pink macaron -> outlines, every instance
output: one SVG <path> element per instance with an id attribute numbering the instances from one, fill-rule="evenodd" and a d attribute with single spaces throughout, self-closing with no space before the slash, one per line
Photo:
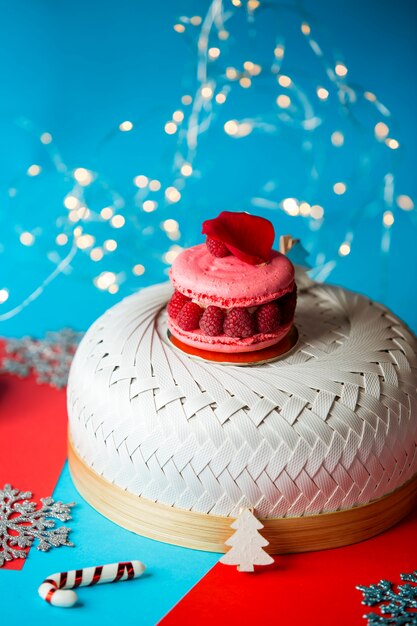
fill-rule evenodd
<path id="1" fill-rule="evenodd" d="M 268 262 L 252 266 L 233 255 L 214 257 L 204 243 L 185 250 L 175 259 L 170 272 L 171 281 L 176 291 L 183 295 L 184 299 L 174 296 L 179 303 L 192 303 L 197 306 L 187 307 L 188 315 L 181 315 L 181 308 L 172 306 L 167 309 L 173 313 L 168 315 L 168 326 L 173 335 L 186 344 L 205 350 L 229 353 L 259 350 L 279 342 L 288 332 L 292 326 L 296 297 L 293 265 L 285 255 L 272 251 Z M 220 334 L 210 335 L 205 332 L 205 326 L 201 319 L 209 306 L 222 310 L 213 312 L 220 331 L 219 320 L 223 317 L 223 326 Z M 258 329 L 258 321 L 264 311 L 266 316 L 266 328 Z M 258 311 L 262 307 L 269 303 L 274 303 L 268 310 Z M 268 328 L 268 312 L 272 320 Z M 241 309 L 237 312 L 230 313 L 235 309 Z"/>

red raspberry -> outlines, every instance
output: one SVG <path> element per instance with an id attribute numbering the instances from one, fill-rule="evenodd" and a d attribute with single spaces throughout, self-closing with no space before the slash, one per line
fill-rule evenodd
<path id="1" fill-rule="evenodd" d="M 177 321 L 178 326 L 182 329 L 186 331 L 192 331 L 198 328 L 200 319 L 203 313 L 203 309 L 197 304 L 192 302 L 187 302 L 182 308 L 178 316 Z"/>
<path id="2" fill-rule="evenodd" d="M 200 328 L 206 335 L 211 336 L 218 336 L 223 334 L 223 325 L 225 313 L 224 310 L 216 306 L 208 306 L 200 319 Z"/>
<path id="3" fill-rule="evenodd" d="M 175 291 L 168 304 L 167 310 L 169 315 L 172 319 L 176 319 L 179 313 L 185 304 L 191 300 L 178 291 Z"/>
<path id="4" fill-rule="evenodd" d="M 207 237 L 206 240 L 206 245 L 209 251 L 213 256 L 218 257 L 224 257 L 230 255 L 230 253 L 225 244 L 220 241 Z"/>
<path id="5" fill-rule="evenodd" d="M 234 308 L 227 313 L 223 328 L 225 334 L 231 337 L 238 337 L 243 338 L 252 336 L 255 332 L 255 322 L 249 311 L 245 308 Z"/>
<path id="6" fill-rule="evenodd" d="M 276 301 L 279 307 L 281 316 L 281 324 L 285 325 L 289 323 L 293 320 L 294 315 L 297 301 L 297 289 L 296 284 L 293 290 L 282 297 Z"/>
<path id="7" fill-rule="evenodd" d="M 259 306 L 255 313 L 255 317 L 257 324 L 257 328 L 259 333 L 271 333 L 277 330 L 279 326 L 280 322 L 280 310 L 278 306 L 275 302 L 272 302 Z"/>

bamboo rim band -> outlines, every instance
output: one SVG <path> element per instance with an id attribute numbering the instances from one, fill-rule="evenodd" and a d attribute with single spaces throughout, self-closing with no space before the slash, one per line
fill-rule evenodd
<path id="1" fill-rule="evenodd" d="M 131 531 L 148 538 L 184 547 L 213 552 L 225 552 L 228 548 L 223 544 L 232 533 L 230 526 L 234 518 L 217 516 L 180 509 L 152 501 L 128 492 L 106 480 L 85 464 L 69 439 L 68 456 L 71 475 L 76 488 L 85 500 L 99 512 L 115 523 Z M 267 551 L 271 554 L 293 553 L 341 547 L 365 540 L 381 533 L 400 521 L 417 503 L 417 474 L 398 489 L 370 503 L 341 511 L 294 518 L 269 518 L 260 520 L 264 527 L 262 534 L 270 542 Z"/>

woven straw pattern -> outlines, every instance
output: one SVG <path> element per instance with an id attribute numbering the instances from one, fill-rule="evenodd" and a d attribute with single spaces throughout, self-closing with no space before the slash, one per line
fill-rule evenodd
<path id="1" fill-rule="evenodd" d="M 198 361 L 176 350 L 167 339 L 164 307 L 172 292 L 169 283 L 147 288 L 116 305 L 95 322 L 82 341 L 73 362 L 68 387 L 70 435 L 78 453 L 96 472 L 128 491 L 151 500 L 194 511 L 236 517 L 240 507 L 254 507 L 259 517 L 298 516 L 348 508 L 379 498 L 400 486 L 417 471 L 417 448 L 416 339 L 401 322 L 385 308 L 361 296 L 333 287 L 314 284 L 300 293 L 296 316 L 301 341 L 294 352 L 278 362 L 245 368 Z"/>

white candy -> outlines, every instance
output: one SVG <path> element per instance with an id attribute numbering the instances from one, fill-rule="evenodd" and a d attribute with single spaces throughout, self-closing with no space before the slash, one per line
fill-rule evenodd
<path id="1" fill-rule="evenodd" d="M 138 577 L 145 571 L 145 565 L 137 560 L 132 561 L 108 564 L 101 566 L 94 566 L 66 572 L 52 574 L 43 581 L 38 590 L 39 596 L 52 605 L 64 608 L 73 607 L 77 600 L 77 594 L 70 589 L 82 586 L 89 586 L 109 582 L 114 582 L 121 581 Z"/>
<path id="2" fill-rule="evenodd" d="M 77 595 L 74 591 L 70 590 L 62 590 L 58 589 L 49 583 L 42 583 L 38 590 L 39 595 L 44 599 L 48 601 L 51 605 L 61 607 L 68 608 L 74 606 L 77 600 Z M 48 599 L 48 593 L 52 590 L 54 590 L 54 594 L 50 595 L 50 599 Z"/>

